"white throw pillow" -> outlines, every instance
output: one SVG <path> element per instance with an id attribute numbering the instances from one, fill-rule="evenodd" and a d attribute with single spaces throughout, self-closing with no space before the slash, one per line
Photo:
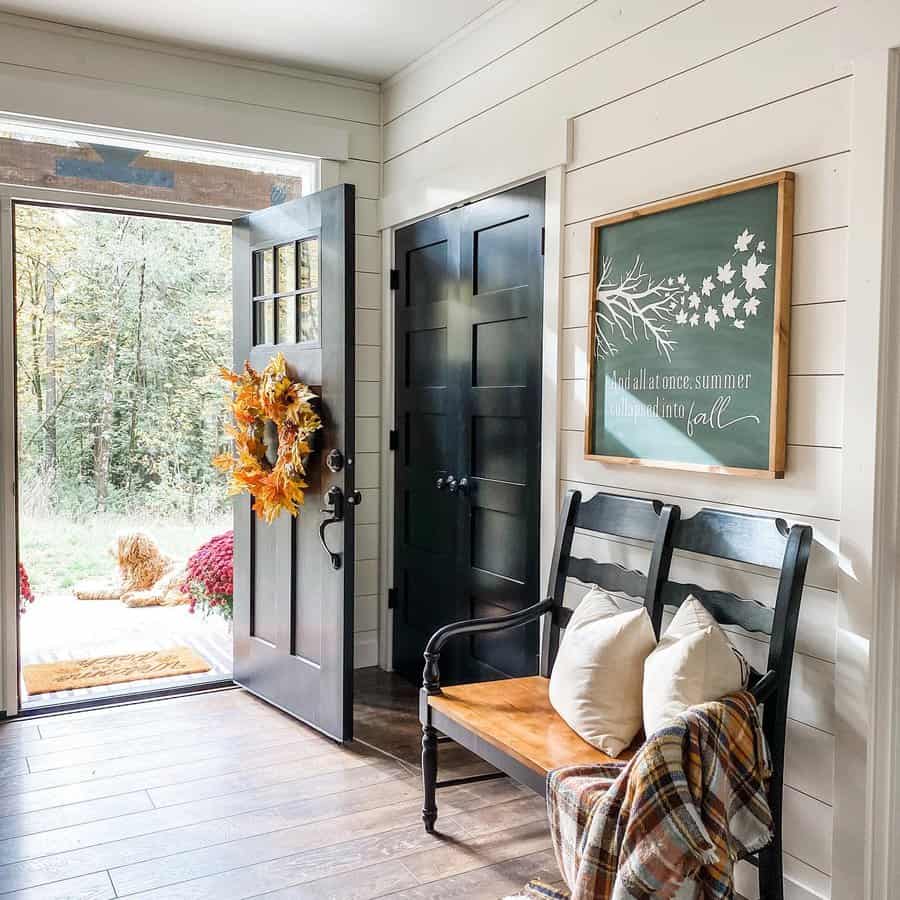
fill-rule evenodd
<path id="1" fill-rule="evenodd" d="M 744 658 L 731 644 L 722 628 L 696 597 L 689 596 L 678 609 L 669 627 L 645 662 L 643 686 L 643 719 L 646 735 L 650 736 L 691 706 L 716 700 L 747 686 L 749 675 L 749 666 Z"/>
<path id="2" fill-rule="evenodd" d="M 641 690 L 644 661 L 657 643 L 649 616 L 644 608 L 623 612 L 609 594 L 595 587 L 575 610 L 564 635 L 550 678 L 549 699 L 555 710 L 580 737 L 609 756 L 615 757 L 630 744 L 642 727 Z"/>

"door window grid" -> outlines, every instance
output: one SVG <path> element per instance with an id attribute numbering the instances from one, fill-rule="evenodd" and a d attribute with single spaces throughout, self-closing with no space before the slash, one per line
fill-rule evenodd
<path id="1" fill-rule="evenodd" d="M 255 251 L 253 255 L 253 293 L 254 345 L 296 344 L 301 343 L 317 344 L 320 340 L 320 296 L 319 292 L 320 270 L 319 236 L 311 236 L 297 241 Z"/>

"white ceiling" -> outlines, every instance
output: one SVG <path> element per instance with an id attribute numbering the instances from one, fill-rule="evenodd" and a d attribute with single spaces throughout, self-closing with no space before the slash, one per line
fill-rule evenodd
<path id="1" fill-rule="evenodd" d="M 415 60 L 496 4 L 498 0 L 303 0 L 131 0 L 0 0 L 0 10 L 130 36 L 376 81 L 381 81 Z"/>

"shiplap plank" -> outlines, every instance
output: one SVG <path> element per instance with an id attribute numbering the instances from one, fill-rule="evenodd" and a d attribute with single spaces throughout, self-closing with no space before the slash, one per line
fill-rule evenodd
<path id="1" fill-rule="evenodd" d="M 276 70 L 249 60 L 210 61 L 186 49 L 141 46 L 137 41 L 117 40 L 80 30 L 47 29 L 5 17 L 0 26 L 0 60 L 15 64 L 32 67 L 37 59 L 54 70 L 114 82 L 118 81 L 152 88 L 284 109 L 375 126 L 379 125 L 379 96 L 375 87 L 311 75 L 307 77 L 289 69 Z"/>
<path id="2" fill-rule="evenodd" d="M 380 297 L 381 287 L 381 275 L 374 273 L 361 272 L 357 270 L 356 275 L 356 303 L 357 307 L 373 309 L 380 309 L 381 305 Z"/>
<path id="3" fill-rule="evenodd" d="M 772 511 L 784 510 L 795 516 L 810 516 L 838 520 L 840 513 L 841 450 L 826 448 L 788 447 L 787 470 L 783 479 L 767 479 L 747 477 L 732 477 L 680 470 L 675 477 L 668 469 L 603 463 L 584 459 L 583 436 L 576 432 L 561 432 L 561 473 L 564 480 L 585 482 L 614 490 L 624 488 L 640 492 L 665 493 L 675 488 L 679 496 L 706 501 Z"/>
<path id="4" fill-rule="evenodd" d="M 710 589 L 734 592 L 740 596 L 773 606 L 777 589 L 776 572 L 770 570 L 766 576 L 757 571 L 721 565 L 710 559 L 679 553 L 673 556 L 669 578 L 680 583 L 694 583 Z M 828 661 L 834 661 L 836 618 L 836 593 L 807 585 L 802 599 L 796 651 Z M 649 558 L 649 548 L 578 531 L 573 542 L 573 554 L 599 560 L 619 563 L 628 568 L 646 572 Z M 567 593 L 576 603 L 580 594 L 588 589 L 573 581 Z"/>
<path id="5" fill-rule="evenodd" d="M 355 481 L 355 485 L 357 489 L 366 488 L 379 488 L 380 472 L 379 465 L 380 457 L 378 452 L 362 452 L 356 454 L 355 461 L 356 470 Z"/>
<path id="6" fill-rule="evenodd" d="M 795 235 L 793 247 L 793 269 L 792 302 L 796 305 L 820 302 L 847 300 L 848 254 L 848 228 L 837 228 L 832 230 Z"/>
<path id="7" fill-rule="evenodd" d="M 357 346 L 356 351 L 356 358 L 357 368 L 356 375 L 357 381 L 381 382 L 381 370 L 380 365 L 381 357 L 380 348 L 373 346 Z"/>
<path id="8" fill-rule="evenodd" d="M 680 505 L 682 517 L 686 518 L 695 514 L 703 507 L 721 508 L 740 513 L 761 514 L 785 519 L 789 525 L 797 523 L 810 525 L 813 529 L 813 541 L 805 584 L 832 592 L 837 592 L 839 522 L 812 516 L 797 517 L 783 511 L 763 511 L 750 507 L 695 498 L 676 496 L 674 491 L 656 491 L 619 488 L 618 491 L 626 495 L 647 497 Z M 579 490 L 584 501 L 603 488 L 583 482 L 563 480 L 560 485 L 561 494 L 569 489 Z M 772 575 L 771 569 L 723 560 L 722 565 L 748 571 L 754 571 L 764 575 Z M 671 486 L 677 488 L 677 481 Z"/>
<path id="9" fill-rule="evenodd" d="M 572 223 L 752 175 L 782 168 L 799 168 L 800 163 L 844 153 L 850 149 L 849 133 L 851 81 L 845 80 L 766 106 L 569 173 L 567 180 L 565 222 Z M 798 172 L 796 190 L 795 231 L 807 231 L 847 224 L 848 214 L 847 191 L 834 186 L 827 188 L 827 195 L 838 194 L 831 202 L 808 195 L 821 186 L 807 186 L 802 172 Z M 831 165 L 844 169 L 836 158 Z M 777 142 L 770 138 L 778 133 Z"/>
<path id="10" fill-rule="evenodd" d="M 839 374 L 844 372 L 844 352 L 847 303 L 842 302 L 798 306 L 793 309 L 791 319 L 790 373 L 796 375 Z"/>
<path id="11" fill-rule="evenodd" d="M 843 376 L 816 376 L 806 377 L 792 376 L 789 381 L 788 443 L 798 444 L 841 447 L 843 443 Z"/>
<path id="12" fill-rule="evenodd" d="M 378 559 L 378 527 L 374 525 L 362 525 L 356 522 L 356 556 L 358 560 L 371 559 Z"/>
<path id="13" fill-rule="evenodd" d="M 805 862 L 827 875 L 831 875 L 833 816 L 831 807 L 798 791 L 785 789 L 783 801 L 783 818 L 785 825 L 783 836 L 783 844 L 785 852 Z"/>
<path id="14" fill-rule="evenodd" d="M 796 165 L 785 160 L 784 165 L 790 165 L 796 177 L 794 228 L 795 235 L 804 233 L 845 227 L 849 219 L 849 175 L 847 153 Z M 590 221 L 586 220 L 565 226 L 564 275 L 581 274 L 587 271 L 589 263 Z M 599 217 L 616 210 L 617 197 L 623 194 L 614 184 L 611 177 L 606 193 L 596 194 L 593 203 L 595 210 L 589 214 L 590 218 Z M 738 165 L 727 180 L 739 179 L 761 173 Z M 660 150 L 660 158 L 647 164 L 661 176 L 667 165 L 665 153 Z M 706 184 L 702 174 L 698 174 L 693 185 L 685 193 L 713 185 Z M 629 208 L 648 201 L 632 198 Z M 651 202 L 665 198 L 665 194 L 651 195 Z M 637 194 L 637 188 L 625 188 L 625 193 Z M 611 198 L 615 201 L 610 205 L 599 198 Z M 657 189 L 665 193 L 666 188 L 661 185 Z M 639 180 L 644 176 L 633 175 L 624 177 L 635 177 Z M 707 148 L 706 152 L 716 152 L 714 148 Z M 567 193 L 573 189 L 569 183 Z M 615 160 L 603 166 L 619 162 Z"/>
<path id="15" fill-rule="evenodd" d="M 381 394 L 381 386 L 379 382 L 363 381 L 356 381 L 356 414 L 364 416 L 376 416 L 380 415 Z"/>
<path id="16" fill-rule="evenodd" d="M 360 632 L 376 630 L 378 623 L 378 599 L 377 595 L 361 595 L 358 591 L 355 600 L 355 608 L 354 631 Z"/>
<path id="17" fill-rule="evenodd" d="M 373 199 L 361 198 L 357 198 L 355 204 L 355 233 L 359 235 L 375 236 L 378 234 L 377 215 L 377 201 Z"/>
<path id="18" fill-rule="evenodd" d="M 380 238 L 356 234 L 356 268 L 357 272 L 380 273 L 381 249 Z"/>
<path id="19" fill-rule="evenodd" d="M 380 165 L 376 162 L 357 159 L 350 159 L 341 163 L 341 178 L 344 182 L 354 184 L 356 188 L 356 197 L 362 199 L 378 199 L 380 191 Z"/>
<path id="20" fill-rule="evenodd" d="M 531 83 L 527 73 L 542 62 L 531 53 L 521 55 L 520 76 L 509 86 L 510 99 L 482 115 L 474 115 L 448 131 L 391 160 L 388 153 L 384 169 L 385 197 L 407 189 L 410 184 L 440 172 L 444 187 L 456 183 L 451 171 L 465 156 L 482 154 L 483 165 L 491 164 L 493 155 L 508 153 L 509 145 L 490 140 L 493 133 L 534 141 L 535 129 L 564 128 L 567 119 L 640 90 L 726 53 L 743 47 L 809 17 L 828 10 L 833 4 L 814 0 L 796 0 L 790 4 L 761 0 L 753 8 L 736 6 L 728 0 L 713 0 L 695 5 L 671 19 L 576 65 L 563 47 L 557 75 L 517 94 L 517 86 Z M 530 171 L 508 170 L 508 178 L 524 177 Z M 602 34 L 596 37 L 597 49 L 608 46 Z M 451 118 L 443 115 L 444 127 L 453 123 Z M 394 125 L 385 128 L 386 142 Z M 433 102 L 441 104 L 444 93 Z"/>
<path id="21" fill-rule="evenodd" d="M 421 104 L 384 128 L 384 159 L 389 160 L 469 118 L 499 105 L 516 93 L 533 87 L 556 75 L 565 67 L 574 65 L 633 36 L 689 6 L 689 0 L 635 0 L 624 6 L 614 0 L 599 0 L 536 36 L 526 44 L 500 57 L 478 71 L 477 77 L 462 80 L 449 87 L 436 100 Z"/>
<path id="22" fill-rule="evenodd" d="M 356 591 L 358 595 L 371 595 L 377 593 L 377 585 L 378 565 L 376 560 L 358 560 L 355 564 L 355 571 Z"/>
<path id="23" fill-rule="evenodd" d="M 530 42 L 539 34 L 578 10 L 591 4 L 592 0 L 555 0 L 551 5 L 544 0 L 522 0 L 512 4 L 503 4 L 494 14 L 480 20 L 477 26 L 384 83 L 382 91 L 383 123 L 389 123 L 410 109 L 430 99 L 466 77 L 476 77 L 480 70 L 513 49 Z"/>
<path id="24" fill-rule="evenodd" d="M 379 310 L 357 307 L 356 312 L 356 345 L 381 345 L 381 315 Z"/>
<path id="25" fill-rule="evenodd" d="M 102 871 L 88 875 L 72 878 L 67 878 L 48 884 L 15 892 L 15 900 L 110 900 L 117 896 L 107 873 Z"/>
<path id="26" fill-rule="evenodd" d="M 833 10 L 811 20 L 802 22 L 779 33 L 633 94 L 604 105 L 575 119 L 572 168 L 579 168 L 782 99 L 849 74 L 849 62 L 838 53 L 837 11 Z"/>

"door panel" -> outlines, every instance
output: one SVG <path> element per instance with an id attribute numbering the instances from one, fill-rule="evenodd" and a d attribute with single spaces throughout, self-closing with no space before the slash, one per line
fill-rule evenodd
<path id="1" fill-rule="evenodd" d="M 320 542 L 319 530 L 328 491 L 339 490 L 341 498 L 353 498 L 354 412 L 354 222 L 354 189 L 345 185 L 247 216 L 234 222 L 235 365 L 240 368 L 246 359 L 259 370 L 279 351 L 285 356 L 291 376 L 308 383 L 317 395 L 324 426 L 317 434 L 308 464 L 305 505 L 296 519 L 283 514 L 269 525 L 254 516 L 248 496 L 238 497 L 235 506 L 235 680 L 259 696 L 339 740 L 352 738 L 354 502 L 344 502 L 343 519 L 325 529 L 330 549 L 341 554 L 340 569 L 334 569 Z M 341 451 L 347 465 L 333 473 L 324 460 L 334 448 Z"/>
<path id="2" fill-rule="evenodd" d="M 512 612 L 538 600 L 541 356 L 543 264 L 542 243 L 544 181 L 538 181 L 397 231 L 395 252 L 400 281 L 396 298 L 397 404 L 396 516 L 394 666 L 413 680 L 420 680 L 424 643 L 435 629 L 454 620 Z M 448 682 L 536 672 L 537 626 L 494 636 L 451 642 L 441 656 L 442 679 Z M 454 492 L 443 482 L 449 474 L 464 485 Z"/>

